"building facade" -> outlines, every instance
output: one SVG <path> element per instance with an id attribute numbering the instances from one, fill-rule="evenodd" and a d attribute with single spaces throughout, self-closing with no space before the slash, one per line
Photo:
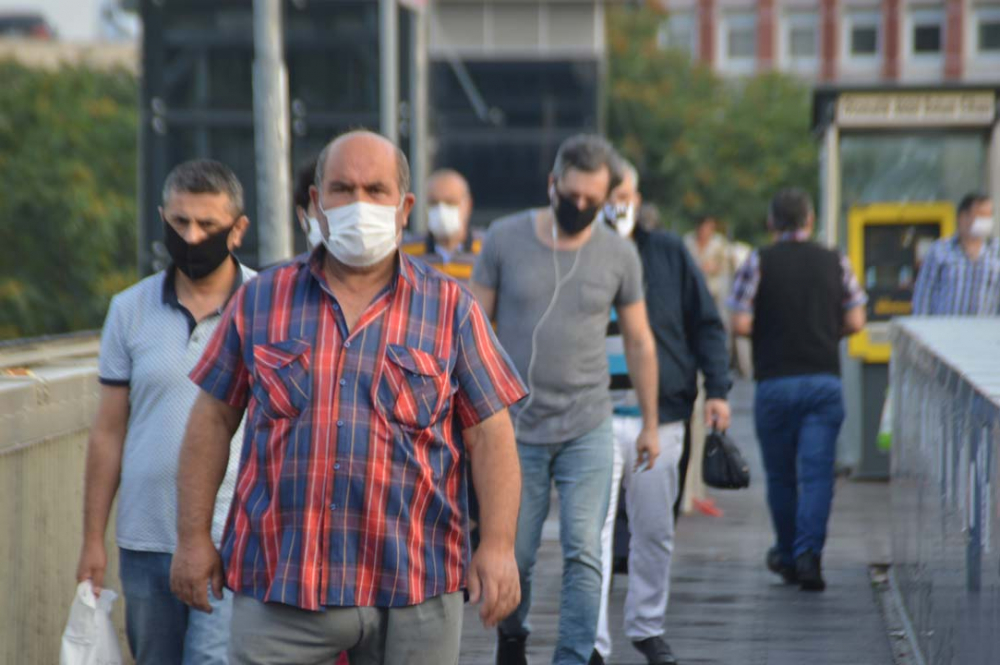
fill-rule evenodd
<path id="1" fill-rule="evenodd" d="M 669 14 L 660 32 L 661 45 L 682 50 L 724 75 L 742 75 L 778 69 L 820 84 L 867 84 L 988 83 L 1000 80 L 1000 0 L 756 0 L 668 0 L 663 3 Z"/>

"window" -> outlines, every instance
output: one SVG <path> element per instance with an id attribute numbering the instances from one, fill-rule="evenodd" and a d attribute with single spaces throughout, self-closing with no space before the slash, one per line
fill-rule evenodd
<path id="1" fill-rule="evenodd" d="M 756 14 L 752 12 L 724 13 L 722 20 L 722 35 L 719 46 L 720 56 L 719 60 L 724 70 L 734 73 L 747 73 L 753 71 L 756 61 Z"/>
<path id="2" fill-rule="evenodd" d="M 943 51 L 944 31 L 944 15 L 942 11 L 936 10 L 916 10 L 911 13 L 909 24 L 910 53 L 917 57 L 940 56 Z"/>
<path id="3" fill-rule="evenodd" d="M 1000 56 L 1000 7 L 980 9 L 977 13 L 976 28 L 976 47 L 978 52 L 985 55 Z"/>
<path id="4" fill-rule="evenodd" d="M 856 56 L 863 56 L 876 55 L 878 51 L 878 32 L 877 27 L 873 26 L 864 25 L 852 27 L 851 31 L 850 54 Z"/>
<path id="5" fill-rule="evenodd" d="M 658 34 L 658 44 L 661 49 L 670 49 L 684 52 L 693 58 L 697 56 L 698 44 L 697 38 L 698 34 L 698 27 L 696 16 L 691 13 L 671 13 L 668 19 L 661 24 Z"/>
<path id="6" fill-rule="evenodd" d="M 782 41 L 782 54 L 785 64 L 794 68 L 805 67 L 814 67 L 817 61 L 819 49 L 819 26 L 818 15 L 813 12 L 793 12 L 785 14 L 781 33 Z"/>
<path id="7" fill-rule="evenodd" d="M 815 28 L 803 27 L 794 27 L 790 30 L 789 39 L 789 54 L 793 59 L 810 58 L 814 58 L 817 53 L 817 37 Z"/>
<path id="8" fill-rule="evenodd" d="M 850 12 L 845 15 L 844 26 L 844 52 L 850 60 L 870 60 L 878 57 L 880 49 L 880 31 L 881 17 L 878 11 L 867 11 L 865 12 Z"/>
<path id="9" fill-rule="evenodd" d="M 731 60 L 752 58 L 755 57 L 756 47 L 756 36 L 754 26 L 733 26 L 728 30 L 726 35 L 727 53 L 727 58 Z"/>

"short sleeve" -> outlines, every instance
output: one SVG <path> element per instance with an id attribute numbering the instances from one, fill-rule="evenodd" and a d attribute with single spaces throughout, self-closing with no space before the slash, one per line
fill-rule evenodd
<path id="1" fill-rule="evenodd" d="M 843 310 L 847 310 L 866 305 L 868 301 L 867 295 L 861 287 L 855 274 L 849 258 L 845 255 L 841 254 L 840 259 L 842 274 L 843 300 Z"/>
<path id="2" fill-rule="evenodd" d="M 618 309 L 643 300 L 644 296 L 643 289 L 643 277 L 641 261 L 633 243 L 628 243 L 624 261 L 624 272 L 621 284 L 615 298 L 614 304 Z"/>
<path id="3" fill-rule="evenodd" d="M 128 318 L 125 311 L 126 307 L 119 296 L 115 296 L 111 301 L 102 331 L 100 344 L 98 377 L 101 384 L 115 386 L 129 386 L 131 378 L 132 361 L 127 342 L 128 334 Z"/>
<path id="4" fill-rule="evenodd" d="M 470 428 L 527 396 L 527 390 L 510 359 L 501 346 L 478 303 L 470 295 L 467 313 L 457 329 L 456 360 L 453 373 L 458 385 L 456 397 L 456 411 L 463 429 Z"/>
<path id="5" fill-rule="evenodd" d="M 760 263 L 759 254 L 755 249 L 739 268 L 734 277 L 732 290 L 726 304 L 731 311 L 747 314 L 752 314 L 754 309 L 754 303 L 760 280 Z"/>
<path id="6" fill-rule="evenodd" d="M 248 402 L 249 378 L 247 369 L 243 359 L 243 343 L 245 314 L 244 309 L 245 295 L 247 287 L 243 286 L 237 291 L 224 312 L 221 320 L 198 363 L 189 375 L 196 384 L 214 397 L 236 408 L 245 408 Z"/>
<path id="7" fill-rule="evenodd" d="M 496 235 L 495 225 L 488 232 L 481 245 L 481 250 L 476 259 L 472 274 L 472 281 L 485 287 L 495 290 L 499 289 L 500 274 L 499 251 L 497 245 L 499 241 Z"/>

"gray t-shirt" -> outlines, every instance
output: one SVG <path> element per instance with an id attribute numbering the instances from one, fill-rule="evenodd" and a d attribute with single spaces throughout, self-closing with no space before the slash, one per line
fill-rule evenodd
<path id="1" fill-rule="evenodd" d="M 596 225 L 590 239 L 578 250 L 554 252 L 537 238 L 534 225 L 535 211 L 526 211 L 498 220 L 491 225 L 474 268 L 472 281 L 496 291 L 495 321 L 498 338 L 529 387 L 529 397 L 511 408 L 519 443 L 563 443 L 595 429 L 611 412 L 608 363 L 605 340 L 611 307 L 621 308 L 643 299 L 641 262 L 633 245 L 603 225 Z M 552 301 L 556 285 L 556 262 L 562 286 L 552 310 L 535 330 Z M 534 363 L 530 369 L 533 333 L 536 340 Z"/>
<path id="2" fill-rule="evenodd" d="M 188 377 L 210 340 L 222 317 L 221 310 L 196 323 L 178 303 L 172 280 L 161 270 L 112 298 L 102 334 L 99 361 L 99 379 L 104 384 L 129 386 L 130 409 L 122 462 L 117 513 L 116 542 L 120 547 L 141 551 L 171 553 L 176 549 L 177 491 L 176 481 L 179 453 L 190 410 L 200 390 Z M 233 495 L 243 435 L 243 422 L 231 441 L 228 467 L 217 496 L 212 525 L 212 540 L 219 545 Z M 250 280 L 256 273 L 241 266 L 242 281 Z"/>

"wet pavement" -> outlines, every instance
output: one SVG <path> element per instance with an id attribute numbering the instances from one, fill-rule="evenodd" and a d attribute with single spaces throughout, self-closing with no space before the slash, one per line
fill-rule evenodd
<path id="1" fill-rule="evenodd" d="M 889 561 L 889 493 L 887 484 L 839 480 L 824 565 L 828 588 L 824 594 L 808 594 L 784 585 L 764 567 L 764 556 L 773 539 L 764 497 L 764 484 L 751 415 L 752 383 L 738 382 L 731 396 L 735 419 L 730 432 L 750 462 L 753 478 L 749 491 L 712 491 L 711 495 L 725 514 L 717 519 L 699 514 L 682 517 L 678 525 L 670 604 L 667 615 L 665 636 L 682 664 L 810 665 L 893 665 L 887 632 L 870 582 L 869 565 Z M 543 533 L 531 618 L 533 629 L 528 648 L 529 663 L 536 665 L 550 662 L 556 635 L 561 573 L 557 524 L 554 511 Z M 627 580 L 623 574 L 614 576 L 611 603 L 612 634 L 615 644 L 610 663 L 643 665 L 645 661 L 622 633 L 622 607 Z M 461 663 L 480 665 L 492 662 L 495 632 L 483 630 L 473 607 L 466 610 Z"/>

